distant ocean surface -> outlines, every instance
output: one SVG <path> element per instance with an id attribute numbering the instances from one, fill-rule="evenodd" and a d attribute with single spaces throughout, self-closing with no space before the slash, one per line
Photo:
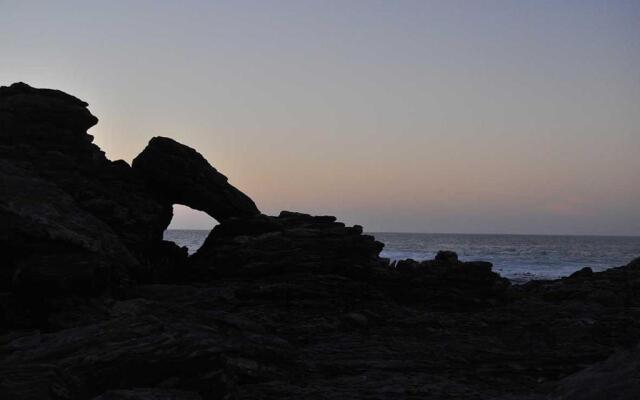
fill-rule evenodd
<path id="1" fill-rule="evenodd" d="M 640 237 L 587 236 L 522 235 L 463 234 L 368 233 L 386 245 L 381 256 L 396 260 L 410 258 L 417 260 L 432 259 L 438 250 L 454 250 L 462 260 L 480 260 L 489 261 L 494 264 L 494 270 L 503 276 L 515 281 L 524 281 L 534 279 L 553 279 L 568 275 L 587 266 L 597 271 L 626 264 L 633 259 L 640 256 Z M 166 230 L 165 239 L 187 247 L 192 254 L 201 246 L 209 232 L 205 230 Z"/>

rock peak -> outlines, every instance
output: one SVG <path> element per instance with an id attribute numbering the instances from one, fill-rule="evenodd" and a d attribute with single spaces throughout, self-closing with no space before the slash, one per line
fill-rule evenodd
<path id="1" fill-rule="evenodd" d="M 51 98 L 55 98 L 80 107 L 87 107 L 88 103 L 74 96 L 60 90 L 44 88 L 36 88 L 24 82 L 20 81 L 21 82 L 16 82 L 8 86 L 0 86 L 0 92 L 4 95 L 29 94 L 34 95 L 34 94 Z"/>

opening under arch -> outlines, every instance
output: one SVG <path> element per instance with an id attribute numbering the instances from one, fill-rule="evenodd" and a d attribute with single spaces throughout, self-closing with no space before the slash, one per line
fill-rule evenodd
<path id="1" fill-rule="evenodd" d="M 183 205 L 175 204 L 173 207 L 173 218 L 164 233 L 164 240 L 171 241 L 182 247 L 187 246 L 190 255 L 199 249 L 208 235 L 211 229 L 218 224 L 218 221 L 202 211 L 195 210 Z"/>

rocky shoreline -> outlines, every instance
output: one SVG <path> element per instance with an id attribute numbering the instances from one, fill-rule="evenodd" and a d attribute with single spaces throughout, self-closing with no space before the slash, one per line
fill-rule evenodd
<path id="1" fill-rule="evenodd" d="M 384 246 L 357 226 L 349 227 L 331 217 L 284 211 L 277 216 L 262 215 L 255 203 L 193 149 L 167 138 L 155 137 L 131 164 L 108 160 L 86 131 L 98 122 L 83 101 L 62 92 L 17 83 L 0 90 L 0 399 L 267 399 L 271 398 L 350 399 L 356 398 L 425 399 L 633 399 L 640 398 L 640 258 L 627 265 L 596 273 L 586 268 L 564 279 L 514 285 L 494 272 L 489 262 L 459 260 L 454 252 L 442 251 L 431 261 L 403 260 L 393 264 L 378 255 Z M 161 238 L 177 203 L 205 212 L 220 222 L 195 254 Z"/>

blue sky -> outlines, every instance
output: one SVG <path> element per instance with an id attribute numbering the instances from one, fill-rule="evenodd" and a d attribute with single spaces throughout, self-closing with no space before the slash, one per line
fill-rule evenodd
<path id="1" fill-rule="evenodd" d="M 22 80 L 35 86 L 59 88 L 86 100 L 101 122 L 90 131 L 110 158 L 131 161 L 153 135 L 169 136 L 196 148 L 269 214 L 288 209 L 331 215 L 374 231 L 525 233 L 640 234 L 640 1 L 280 1 L 164 2 L 160 1 L 46 2 L 0 0 L 0 85 Z M 209 227 L 213 221 L 187 209 L 178 206 L 172 227 Z"/>

